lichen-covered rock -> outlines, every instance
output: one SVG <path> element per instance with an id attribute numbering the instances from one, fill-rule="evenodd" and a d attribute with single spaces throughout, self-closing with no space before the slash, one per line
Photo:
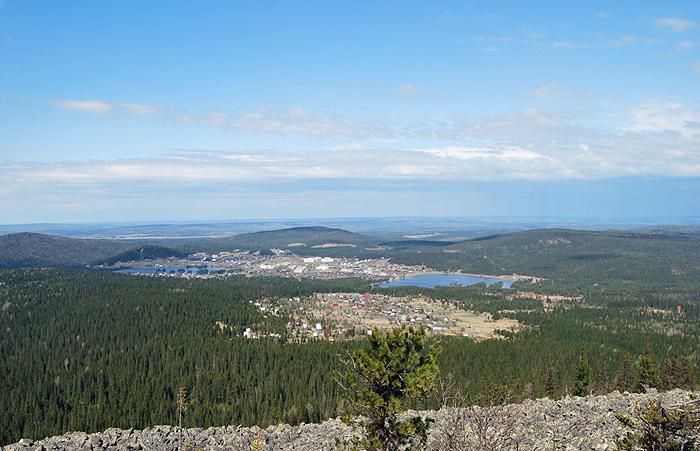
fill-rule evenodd
<path id="1" fill-rule="evenodd" d="M 489 408 L 472 407 L 466 408 L 451 408 L 419 413 L 435 420 L 430 430 L 428 445 L 430 449 L 447 451 L 454 450 L 612 450 L 616 439 L 625 433 L 625 427 L 614 417 L 617 413 L 636 414 L 648 405 L 649 400 L 661 398 L 663 403 L 669 405 L 680 404 L 700 397 L 700 393 L 675 390 L 665 393 L 633 394 L 616 392 L 603 396 L 581 398 L 569 397 L 559 400 L 543 399 Z M 253 444 L 267 450 L 322 451 L 335 449 L 336 439 L 348 441 L 353 435 L 353 429 L 337 419 L 331 419 L 319 424 L 304 424 L 293 426 L 283 424 L 270 426 L 266 428 L 233 426 L 184 429 L 171 426 L 156 426 L 142 430 L 123 430 L 112 428 L 100 433 L 71 432 L 37 441 L 24 439 L 15 444 L 2 447 L 3 451 L 84 450 L 251 450 Z"/>

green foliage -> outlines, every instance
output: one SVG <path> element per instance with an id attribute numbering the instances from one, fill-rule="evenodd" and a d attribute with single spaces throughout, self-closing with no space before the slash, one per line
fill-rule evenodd
<path id="1" fill-rule="evenodd" d="M 543 277 L 547 279 L 538 285 L 543 288 L 575 293 L 585 287 L 616 288 L 681 286 L 685 284 L 697 284 L 700 276 L 700 239 L 697 235 L 667 232 L 663 233 L 643 233 L 547 229 L 513 233 L 470 240 L 441 247 L 403 248 L 385 252 L 393 261 L 411 264 L 421 264 L 440 270 L 457 270 L 485 274 L 500 274 L 517 273 Z"/>
<path id="2" fill-rule="evenodd" d="M 691 359 L 687 356 L 677 356 L 679 357 L 669 356 L 664 359 L 662 367 L 662 385 L 664 389 L 680 388 L 689 389 L 693 387 L 693 365 Z"/>
<path id="3" fill-rule="evenodd" d="M 576 396 L 586 396 L 588 393 L 588 389 L 591 382 L 591 373 L 589 365 L 587 360 L 581 357 L 577 365 L 576 370 L 576 376 L 574 388 L 572 395 Z"/>
<path id="4" fill-rule="evenodd" d="M 554 399 L 557 397 L 558 384 L 557 380 L 557 376 L 556 372 L 552 366 L 547 366 L 544 382 L 544 391 L 547 397 Z"/>
<path id="5" fill-rule="evenodd" d="M 438 345 L 427 346 L 424 328 L 416 329 L 401 327 L 385 333 L 375 329 L 369 339 L 369 346 L 352 352 L 342 361 L 346 370 L 340 374 L 340 385 L 345 389 L 349 399 L 357 413 L 366 417 L 366 437 L 363 444 L 364 448 L 391 451 L 401 449 L 417 438 L 423 443 L 427 438 L 429 422 L 417 416 L 401 419 L 399 415 L 405 410 L 403 401 L 409 399 L 422 399 L 432 392 L 435 386 L 435 380 L 439 372 L 437 359 L 442 349 Z"/>
<path id="6" fill-rule="evenodd" d="M 660 383 L 658 369 L 649 350 L 647 350 L 644 355 L 640 356 L 635 365 L 635 390 L 641 393 L 645 392 L 645 387 L 650 387 L 654 388 L 659 387 Z"/>
<path id="7" fill-rule="evenodd" d="M 292 297 L 327 291 L 368 291 L 367 281 L 351 280 L 332 281 L 234 277 L 226 280 L 194 280 L 124 276 L 101 271 L 0 270 L 0 444 L 12 443 L 23 437 L 39 438 L 72 430 L 99 431 L 108 427 L 141 428 L 157 424 L 177 424 L 176 387 L 186 385 L 191 402 L 184 420 L 187 425 L 204 427 L 230 424 L 259 425 L 320 421 L 346 410 L 343 394 L 331 376 L 342 367 L 335 356 L 356 349 L 360 343 L 316 342 L 298 346 L 271 339 L 245 340 L 240 336 L 245 328 L 284 334 L 287 318 L 262 313 L 250 302 L 265 297 Z M 459 397 L 487 403 L 478 395 L 489 392 L 494 381 L 508 388 L 511 394 L 556 398 L 575 385 L 577 364 L 583 356 L 589 363 L 594 379 L 612 379 L 631 392 L 635 382 L 635 360 L 646 351 L 657 362 L 664 362 L 664 388 L 697 386 L 700 342 L 700 305 L 693 289 L 587 292 L 585 305 L 545 312 L 533 301 L 506 301 L 496 288 L 445 288 L 424 293 L 469 308 L 487 311 L 525 306 L 527 312 L 502 313 L 523 323 L 523 331 L 499 340 L 477 342 L 461 337 L 442 337 L 438 364 L 443 374 L 453 374 Z M 436 399 L 403 399 L 403 406 L 413 409 L 440 407 Z M 648 312 L 647 307 L 669 311 L 682 304 L 683 315 Z M 213 327 L 217 320 L 231 326 L 223 332 Z"/>
<path id="8" fill-rule="evenodd" d="M 157 245 L 144 245 L 116 255 L 104 260 L 105 261 L 99 262 L 109 265 L 113 265 L 118 262 L 137 261 L 152 259 L 160 259 L 172 257 L 185 257 L 186 253 L 172 249 L 171 248 Z"/>
<path id="9" fill-rule="evenodd" d="M 262 332 L 284 333 L 287 318 L 263 315 L 250 301 L 268 296 L 303 296 L 318 291 L 359 289 L 367 284 L 352 280 L 300 282 L 293 279 L 254 279 L 242 277 L 224 281 L 171 279 L 127 276 L 95 271 L 0 270 L 0 444 L 12 443 L 23 437 L 38 438 L 76 430 L 95 432 L 111 427 L 140 428 L 158 424 L 177 424 L 177 386 L 187 386 L 190 402 L 185 419 L 187 425 L 207 426 L 233 424 L 243 425 L 312 422 L 336 415 L 341 406 L 339 391 L 331 376 L 336 368 L 335 357 L 340 350 L 336 344 L 323 342 L 294 345 L 270 339 L 247 340 L 240 337 L 247 326 Z M 224 333 L 214 328 L 217 320 L 232 327 Z"/>
<path id="10" fill-rule="evenodd" d="M 603 361 L 598 363 L 597 367 L 593 376 L 590 388 L 590 393 L 594 395 L 604 395 L 610 391 L 610 387 L 608 371 L 608 363 L 605 361 Z"/>
<path id="11" fill-rule="evenodd" d="M 622 392 L 632 392 L 634 387 L 632 368 L 632 361 L 630 356 L 628 353 L 624 353 L 623 359 L 620 371 L 616 377 L 615 382 L 615 388 Z"/>
<path id="12" fill-rule="evenodd" d="M 622 451 L 639 451 L 643 450 L 658 451 L 694 451 L 700 446 L 700 412 L 681 408 L 664 408 L 659 399 L 655 402 L 652 402 L 643 414 L 636 417 L 617 415 L 618 420 L 630 430 L 617 442 L 617 450 Z"/>
<path id="13" fill-rule="evenodd" d="M 46 235 L 34 233 L 19 233 L 15 234 L 0 235 L 0 268 L 7 267 L 38 267 L 42 266 L 63 267 L 79 267 L 107 259 L 121 252 L 125 252 L 134 247 L 134 242 L 110 240 L 88 239 L 80 239 Z"/>

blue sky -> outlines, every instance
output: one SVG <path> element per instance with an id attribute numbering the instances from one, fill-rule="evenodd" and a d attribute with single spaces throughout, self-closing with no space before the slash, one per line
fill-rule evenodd
<path id="1" fill-rule="evenodd" d="M 188 2 L 0 0 L 0 223 L 141 221 L 344 216 L 472 216 L 676 217 L 700 214 L 700 1 L 530 2 L 510 1 L 456 2 L 199 1 Z"/>

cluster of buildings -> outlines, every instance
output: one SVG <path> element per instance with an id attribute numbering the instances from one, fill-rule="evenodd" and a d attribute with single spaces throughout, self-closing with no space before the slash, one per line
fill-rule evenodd
<path id="1" fill-rule="evenodd" d="M 385 258 L 371 259 L 363 259 L 343 257 L 313 256 L 300 256 L 282 249 L 272 249 L 269 255 L 256 252 L 239 251 L 212 253 L 194 253 L 183 259 L 173 258 L 160 260 L 127 262 L 121 264 L 121 271 L 132 273 L 162 276 L 197 278 L 218 278 L 238 274 L 243 274 L 251 277 L 258 276 L 271 276 L 316 279 L 359 278 L 374 280 L 394 279 L 425 272 L 425 267 L 396 264 Z"/>
<path id="2" fill-rule="evenodd" d="M 289 310 L 290 321 L 287 325 L 287 335 L 290 341 L 303 341 L 313 339 L 324 339 L 331 340 L 348 339 L 372 333 L 374 327 L 385 329 L 405 324 L 417 327 L 422 326 L 433 333 L 454 335 L 458 334 L 458 321 L 450 316 L 450 312 L 456 311 L 456 307 L 443 305 L 435 301 L 421 296 L 413 297 L 400 297 L 369 293 L 317 293 L 310 297 L 294 300 L 290 299 L 286 306 Z"/>
<path id="3" fill-rule="evenodd" d="M 253 339 L 266 337 L 280 339 L 285 339 L 289 342 L 302 343 L 317 340 L 337 341 L 353 339 L 372 334 L 374 329 L 386 330 L 402 325 L 424 328 L 432 334 L 470 337 L 476 340 L 498 337 L 498 332 L 504 330 L 516 331 L 520 328 L 517 321 L 506 318 L 493 319 L 488 313 L 479 313 L 465 310 L 452 302 L 436 300 L 425 296 L 393 296 L 377 293 L 359 293 L 333 292 L 331 293 L 317 293 L 304 297 L 298 296 L 287 298 L 266 298 L 249 302 L 262 314 L 286 318 L 286 328 L 282 334 L 258 331 L 248 326 L 242 333 L 243 338 Z M 217 322 L 216 328 L 224 332 L 228 326 Z"/>

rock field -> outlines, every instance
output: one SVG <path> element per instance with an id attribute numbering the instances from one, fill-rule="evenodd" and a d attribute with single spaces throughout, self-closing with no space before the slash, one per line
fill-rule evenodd
<path id="1" fill-rule="evenodd" d="M 435 423 L 431 426 L 427 449 L 438 450 L 613 450 L 615 440 L 625 433 L 625 428 L 615 417 L 616 413 L 635 414 L 645 407 L 651 399 L 661 398 L 663 404 L 670 405 L 684 403 L 700 397 L 700 393 L 674 390 L 664 393 L 633 394 L 614 392 L 604 396 L 570 397 L 559 400 L 542 399 L 492 408 L 444 408 L 440 410 L 420 413 L 434 419 Z M 304 424 L 296 426 L 281 424 L 264 428 L 234 426 L 182 429 L 172 426 L 157 426 L 140 430 L 124 430 L 112 428 L 100 433 L 73 432 L 36 441 L 25 439 L 17 443 L 2 447 L 2 451 L 57 450 L 260 450 L 336 450 L 336 439 L 347 440 L 353 435 L 353 429 L 337 419 L 332 419 L 319 424 Z"/>

